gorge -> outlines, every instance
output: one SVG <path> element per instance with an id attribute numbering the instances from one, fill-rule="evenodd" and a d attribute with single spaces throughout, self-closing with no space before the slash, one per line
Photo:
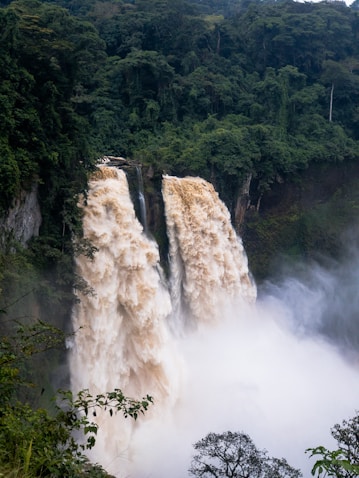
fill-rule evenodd
<path id="1" fill-rule="evenodd" d="M 154 397 L 154 406 L 134 423 L 117 416 L 110 417 L 104 414 L 98 416 L 99 432 L 96 446 L 89 456 L 117 477 L 187 477 L 193 443 L 210 431 L 215 432 L 243 430 L 251 435 L 256 444 L 301 469 L 308 477 L 310 466 L 303 450 L 318 443 L 331 447 L 328 430 L 334 423 L 354 413 L 359 394 L 358 354 L 343 355 L 335 340 L 329 340 L 320 327 L 314 328 L 313 324 L 325 320 L 329 313 L 319 313 L 325 300 L 325 288 L 320 286 L 330 276 L 324 269 L 310 289 L 299 281 L 287 281 L 258 294 L 250 274 L 243 245 L 231 226 L 230 215 L 211 184 L 199 178 L 179 178 L 164 175 L 162 185 L 169 242 L 170 271 L 167 278 L 160 267 L 157 244 L 145 234 L 132 203 L 125 172 L 101 165 L 91 179 L 87 199 L 83 202 L 85 236 L 97 249 L 93 261 L 84 256 L 77 257 L 77 271 L 93 290 L 92 294 L 82 295 L 72 314 L 75 339 L 70 355 L 72 390 L 87 388 L 94 394 L 120 387 L 128 395 L 138 398 L 148 393 Z M 359 270 L 356 251 L 350 262 L 352 270 Z M 337 289 L 337 305 L 349 300 Z"/>

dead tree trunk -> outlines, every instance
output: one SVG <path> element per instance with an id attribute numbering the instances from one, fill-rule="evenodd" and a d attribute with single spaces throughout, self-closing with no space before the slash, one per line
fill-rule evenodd
<path id="1" fill-rule="evenodd" d="M 234 219 L 234 225 L 237 232 L 239 232 L 240 228 L 244 221 L 245 212 L 249 208 L 250 202 L 250 194 L 249 196 L 251 182 L 252 178 L 252 174 L 249 174 L 243 183 L 242 186 L 239 190 L 235 208 Z"/>

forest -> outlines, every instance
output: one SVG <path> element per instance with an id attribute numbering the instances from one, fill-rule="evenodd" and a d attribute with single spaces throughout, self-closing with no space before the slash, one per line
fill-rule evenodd
<path id="1" fill-rule="evenodd" d="M 34 181 L 38 183 L 43 219 L 40 237 L 34 247 L 55 247 L 41 255 L 55 255 L 72 248 L 68 240 L 79 227 L 75 196 L 85 188 L 87 175 L 100 155 L 124 156 L 139 162 L 158 179 L 163 172 L 176 175 L 197 174 L 214 183 L 221 196 L 233 214 L 237 193 L 250 178 L 250 203 L 258 209 L 263 197 L 278 184 L 296 180 L 309 166 L 329 168 L 335 165 L 355 165 L 358 154 L 358 133 L 359 57 L 357 37 L 359 29 L 358 10 L 341 2 L 322 2 L 318 3 L 237 1 L 221 2 L 147 1 L 32 1 L 1 1 L 1 132 L 1 180 L 0 208 L 4 214 L 21 190 L 30 188 Z"/>
<path id="2" fill-rule="evenodd" d="M 343 1 L 301 2 L 279 0 L 0 0 L 0 217 L 5 217 L 19 195 L 37 185 L 42 218 L 39 234 L 23 245 L 0 223 L 0 317 L 3 336 L 0 350 L 1 418 L 12 396 L 47 407 L 52 385 L 40 396 L 30 388 L 21 386 L 16 377 L 19 370 L 25 371 L 24 383 L 35 381 L 34 370 L 43 375 L 37 342 L 16 349 L 12 323 L 40 318 L 40 331 L 31 329 L 21 340 L 37 340 L 38 334 L 52 335 L 54 327 L 70 333 L 69 312 L 75 301 L 73 289 L 86 290 L 86 284 L 74 273 L 74 255 L 84 253 L 91 257 L 95 251 L 82 235 L 78 195 L 85 192 L 89 175 L 102 155 L 122 156 L 143 166 L 146 193 L 155 197 L 162 173 L 181 176 L 198 175 L 213 183 L 235 219 L 236 205 L 244 185 L 248 184 L 246 217 L 235 226 L 243 236 L 255 278 L 262 281 L 271 273 L 271 258 L 278 252 L 294 257 L 312 258 L 318 248 L 329 254 L 339 254 L 338 232 L 350 224 L 359 205 L 359 0 L 348 7 Z M 60 362 L 67 351 L 50 340 L 58 348 L 48 356 L 49 365 Z M 149 224 L 161 247 L 167 248 L 155 219 Z M 300 194 L 309 197 L 301 210 L 292 198 Z M 32 415 L 29 410 L 21 409 L 20 421 Z M 53 434 L 68 439 L 61 426 Z M 322 195 L 318 192 L 318 177 L 326 189 Z M 31 441 L 27 441 L 22 453 L 31 453 Z M 5 434 L 0 439 L 0 447 L 5 447 Z M 38 415 L 38 424 L 48 419 Z M 277 207 L 272 216 L 270 209 L 273 204 Z"/>
<path id="3" fill-rule="evenodd" d="M 57 196 L 64 180 L 67 186 L 81 183 L 81 173 L 89 167 L 96 156 L 103 154 L 124 155 L 173 174 L 199 173 L 206 178 L 213 178 L 221 191 L 221 181 L 234 192 L 249 174 L 253 175 L 253 194 L 261 195 L 280 175 L 285 179 L 315 162 L 348 161 L 357 157 L 358 121 L 358 12 L 341 2 L 302 3 L 292 2 L 234 2 L 222 7 L 177 1 L 100 2 L 102 1 L 30 2 L 15 1 L 1 9 L 2 36 L 1 121 L 1 142 L 6 160 L 2 164 L 2 209 L 6 208 L 17 191 L 36 175 L 48 185 L 46 210 L 65 199 Z M 65 177 L 52 178 L 52 170 L 60 171 Z"/>

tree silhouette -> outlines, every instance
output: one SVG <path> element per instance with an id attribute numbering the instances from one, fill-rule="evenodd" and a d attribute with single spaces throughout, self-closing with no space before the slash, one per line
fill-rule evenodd
<path id="1" fill-rule="evenodd" d="M 249 435 L 241 432 L 232 432 L 228 431 L 222 434 L 210 433 L 204 438 L 193 445 L 198 454 L 193 457 L 189 471 L 191 475 L 198 477 L 213 477 L 220 478 L 224 477 L 239 478 L 298 478 L 302 476 L 300 470 L 294 469 L 283 459 L 271 458 L 267 456 L 267 452 L 256 447 Z"/>

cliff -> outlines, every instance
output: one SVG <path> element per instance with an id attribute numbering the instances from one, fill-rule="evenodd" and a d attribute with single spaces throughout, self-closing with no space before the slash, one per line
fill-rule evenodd
<path id="1" fill-rule="evenodd" d="M 12 206 L 4 217 L 0 219 L 0 243 L 4 248 L 6 240 L 13 239 L 20 243 L 21 245 L 26 246 L 27 242 L 33 237 L 39 235 L 39 231 L 42 219 L 38 198 L 38 190 L 37 183 L 33 183 L 31 190 L 27 191 L 23 190 L 13 202 Z"/>

